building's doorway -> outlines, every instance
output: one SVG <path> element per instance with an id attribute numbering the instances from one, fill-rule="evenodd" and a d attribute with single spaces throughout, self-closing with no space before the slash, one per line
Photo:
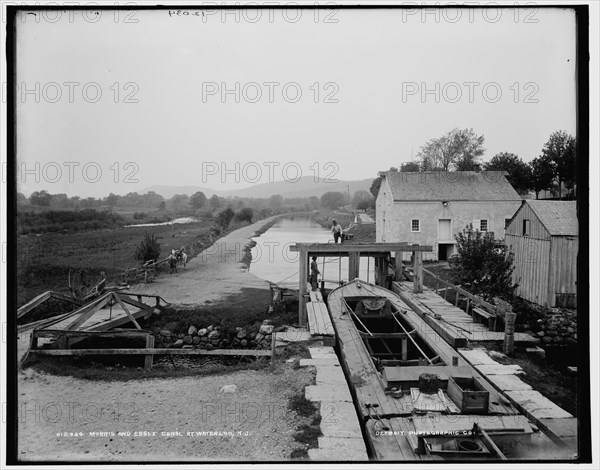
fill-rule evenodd
<path id="1" fill-rule="evenodd" d="M 438 260 L 441 261 L 447 261 L 454 253 L 454 244 L 452 243 L 438 243 Z"/>

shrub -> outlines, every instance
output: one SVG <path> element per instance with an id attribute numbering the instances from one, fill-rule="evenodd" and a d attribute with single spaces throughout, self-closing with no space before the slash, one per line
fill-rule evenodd
<path id="1" fill-rule="evenodd" d="M 235 214 L 233 210 L 229 207 L 225 209 L 221 211 L 220 211 L 217 217 L 217 221 L 222 228 L 227 229 L 229 226 Z"/>
<path id="2" fill-rule="evenodd" d="M 464 231 L 456 236 L 458 256 L 453 258 L 450 264 L 455 282 L 464 286 L 472 293 L 490 300 L 494 297 L 499 297 L 508 301 L 512 300 L 516 285 L 512 285 L 513 259 L 512 254 L 504 249 L 496 246 L 492 234 L 473 230 L 472 225 L 468 225 Z"/>
<path id="3" fill-rule="evenodd" d="M 150 260 L 156 260 L 159 258 L 161 249 L 159 243 L 156 239 L 154 234 L 150 234 L 147 232 L 145 232 L 144 238 L 136 248 L 134 256 L 136 259 L 144 262 Z"/>
<path id="4" fill-rule="evenodd" d="M 251 223 L 254 215 L 254 213 L 252 209 L 246 207 L 239 210 L 235 215 L 235 220 L 241 222 L 246 222 Z"/>

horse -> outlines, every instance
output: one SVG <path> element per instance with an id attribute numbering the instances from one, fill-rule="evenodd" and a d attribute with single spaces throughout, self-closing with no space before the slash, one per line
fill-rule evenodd
<path id="1" fill-rule="evenodd" d="M 182 248 L 176 253 L 177 263 L 183 267 L 185 267 L 187 263 L 187 255 L 184 250 L 184 247 L 180 247 Z"/>

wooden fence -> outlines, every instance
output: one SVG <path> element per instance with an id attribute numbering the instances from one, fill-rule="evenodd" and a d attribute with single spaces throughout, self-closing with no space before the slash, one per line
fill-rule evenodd
<path id="1" fill-rule="evenodd" d="M 454 305 L 458 308 L 461 295 L 466 299 L 466 305 L 465 312 L 473 316 L 485 317 L 489 319 L 490 330 L 496 331 L 496 320 L 501 317 L 501 312 L 496 305 L 491 304 L 477 296 L 470 293 L 464 289 L 449 282 L 441 278 L 434 273 L 424 268 L 423 273 L 428 275 L 434 279 L 436 284 L 435 289 L 436 294 L 441 295 L 440 291 L 443 291 L 443 297 L 447 301 L 448 290 L 452 290 L 456 293 Z"/>

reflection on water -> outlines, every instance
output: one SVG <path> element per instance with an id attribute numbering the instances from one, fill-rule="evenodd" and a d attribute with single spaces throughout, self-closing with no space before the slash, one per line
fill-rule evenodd
<path id="1" fill-rule="evenodd" d="M 260 236 L 253 239 L 257 244 L 252 250 L 252 262 L 249 270 L 258 277 L 284 286 L 297 288 L 298 284 L 299 262 L 299 253 L 290 251 L 289 247 L 297 243 L 333 243 L 333 238 L 329 229 L 323 227 L 315 222 L 308 216 L 290 216 L 279 220 L 276 224 Z M 321 258 L 317 260 L 322 279 L 339 281 L 340 277 L 347 282 L 348 278 L 348 257 L 342 257 L 341 261 L 337 258 Z M 367 258 L 361 258 L 360 275 L 361 279 L 367 280 Z M 371 258 L 369 280 L 373 281 L 373 262 Z M 336 284 L 328 284 L 329 288 Z"/>
<path id="2" fill-rule="evenodd" d="M 194 217 L 183 217 L 181 218 L 174 219 L 170 221 L 159 223 L 150 223 L 138 224 L 128 225 L 125 227 L 144 227 L 159 226 L 177 224 L 184 224 L 197 222 L 200 220 Z"/>

